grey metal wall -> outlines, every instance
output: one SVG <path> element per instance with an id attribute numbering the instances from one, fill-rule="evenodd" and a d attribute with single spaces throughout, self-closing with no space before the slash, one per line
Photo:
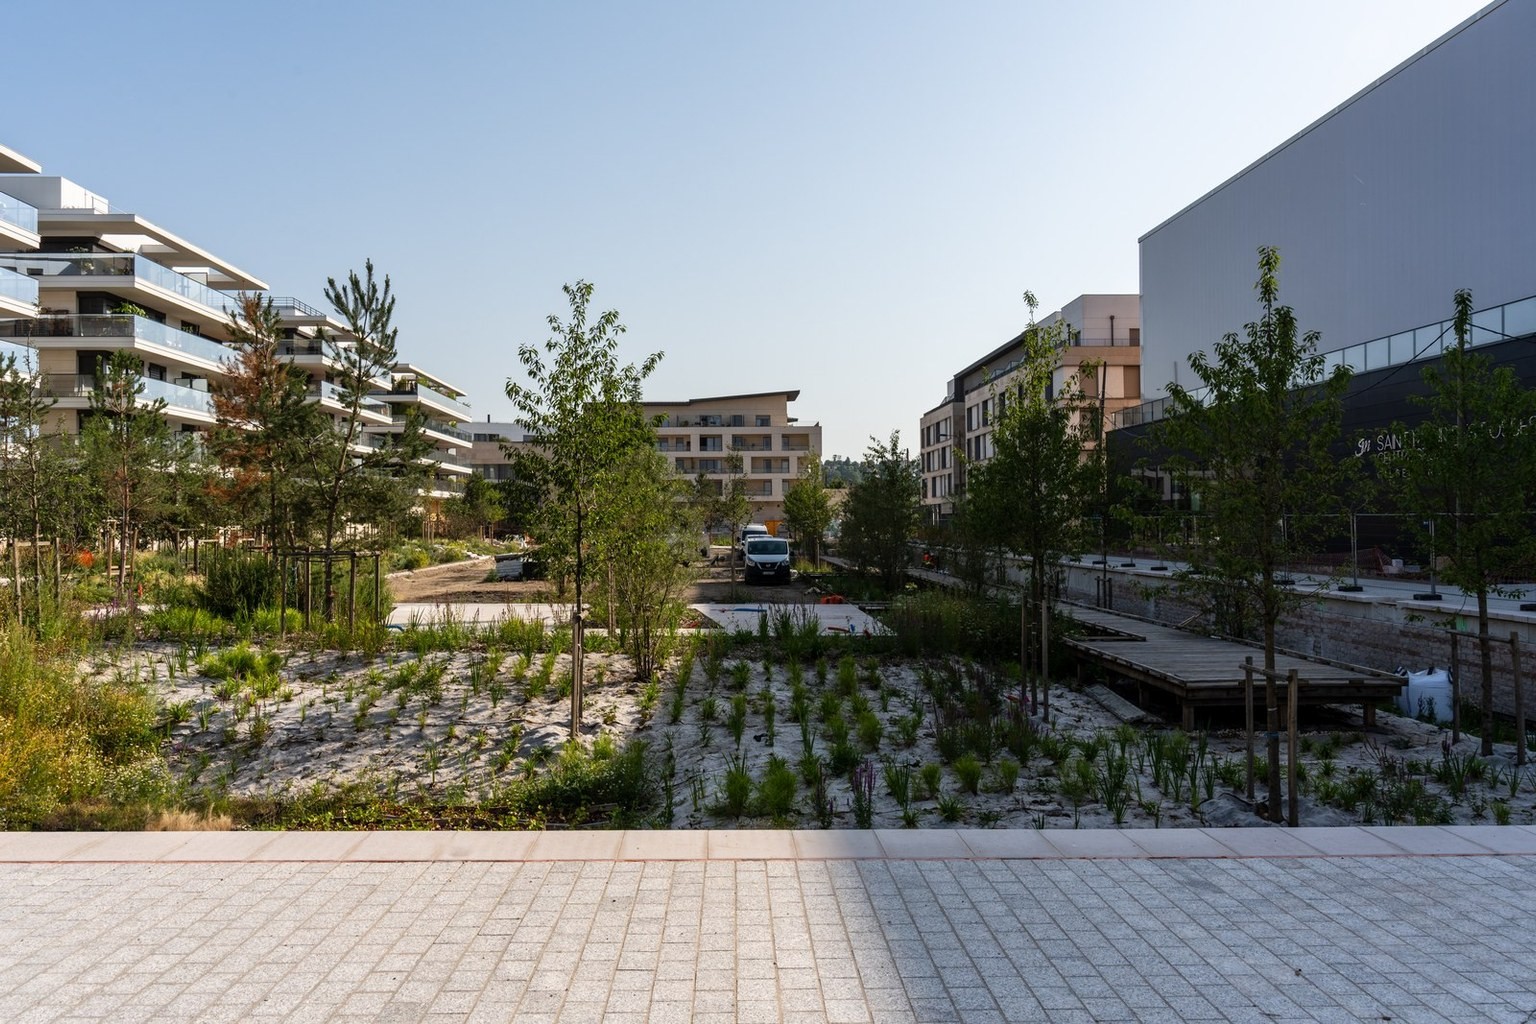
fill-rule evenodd
<path id="1" fill-rule="evenodd" d="M 1503 0 L 1471 20 L 1210 194 L 1142 237 L 1140 244 L 1144 392 L 1153 398 L 1172 380 L 1193 385 L 1186 357 L 1255 318 L 1256 247 L 1266 243 L 1280 247 L 1280 300 L 1295 308 L 1301 328 L 1322 331 L 1321 350 L 1332 350 L 1449 317 L 1454 289 L 1471 287 L 1478 309 L 1536 294 L 1536 0 Z"/>

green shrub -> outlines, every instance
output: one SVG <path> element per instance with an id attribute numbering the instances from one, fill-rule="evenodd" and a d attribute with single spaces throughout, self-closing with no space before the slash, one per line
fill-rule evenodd
<path id="1" fill-rule="evenodd" d="M 279 590 L 279 575 L 276 565 L 264 555 L 247 551 L 214 549 L 200 557 L 200 567 L 203 573 L 202 602 L 206 609 L 225 618 L 248 617 L 258 609 L 276 604 Z"/>
<path id="2" fill-rule="evenodd" d="M 770 756 L 764 775 L 758 784 L 758 809 L 760 813 L 775 819 L 785 819 L 793 812 L 798 783 L 795 771 L 790 768 L 785 760 L 777 756 Z"/>
<path id="3" fill-rule="evenodd" d="M 972 754 L 966 753 L 955 760 L 952 767 L 956 777 L 962 788 L 967 792 L 974 795 L 978 793 L 982 770 L 981 762 Z"/>

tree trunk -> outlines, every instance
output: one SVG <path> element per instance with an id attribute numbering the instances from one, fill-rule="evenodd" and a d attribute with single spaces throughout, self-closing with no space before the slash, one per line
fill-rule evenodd
<path id="1" fill-rule="evenodd" d="M 573 639 L 572 662 L 571 716 L 570 735 L 571 741 L 578 741 L 580 737 L 583 697 L 584 666 L 583 649 L 583 557 L 582 548 L 584 519 L 581 501 L 577 500 L 575 508 L 576 529 L 575 534 L 575 607 L 572 624 Z"/>

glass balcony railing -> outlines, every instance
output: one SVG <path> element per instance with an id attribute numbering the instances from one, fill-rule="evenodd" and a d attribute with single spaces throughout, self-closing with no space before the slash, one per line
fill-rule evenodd
<path id="1" fill-rule="evenodd" d="M 235 352 L 216 341 L 173 328 L 145 317 L 123 314 L 101 315 L 48 316 L 36 319 L 0 321 L 0 333 L 15 337 L 26 336 L 41 339 L 64 337 L 87 339 L 135 339 L 218 365 L 233 361 Z"/>
<path id="2" fill-rule="evenodd" d="M 345 406 L 349 404 L 345 399 L 342 390 L 335 385 L 325 381 L 316 381 L 311 384 L 310 395 Z M 389 417 L 390 411 L 387 406 L 371 399 L 365 398 L 359 406 L 362 410 L 372 414 Z"/>
<path id="3" fill-rule="evenodd" d="M 222 317 L 238 308 L 236 297 L 219 291 L 136 254 L 96 253 L 31 253 L 23 255 L 0 253 L 0 266 L 31 277 L 68 276 L 103 277 L 134 277 L 140 282 L 171 292 L 216 312 Z"/>
<path id="4" fill-rule="evenodd" d="M 1357 374 L 1439 357 L 1457 344 L 1452 321 L 1440 321 L 1323 354 L 1325 376 L 1341 365 L 1347 365 Z M 1473 313 L 1468 346 L 1480 346 L 1536 333 L 1536 295 Z M 1153 423 L 1170 415 L 1171 401 L 1164 396 L 1112 413 L 1111 426 L 1116 429 Z M 1192 389 L 1190 395 L 1198 401 L 1204 400 L 1206 389 Z"/>
<path id="5" fill-rule="evenodd" d="M 38 363 L 37 352 L 30 347 L 22 344 L 17 344 L 0 340 L 0 364 L 11 358 L 15 359 L 17 368 L 23 372 L 36 368 Z"/>
<path id="6" fill-rule="evenodd" d="M 162 398 L 169 408 L 214 415 L 212 397 L 207 391 L 143 377 L 144 390 L 139 397 L 146 404 Z M 46 379 L 48 394 L 56 398 L 89 398 L 96 388 L 97 378 L 91 374 L 49 374 Z"/>
<path id="7" fill-rule="evenodd" d="M 23 274 L 0 268 L 0 296 L 33 306 L 38 302 L 39 290 L 37 282 Z"/>
<path id="8" fill-rule="evenodd" d="M 38 210 L 34 207 L 0 191 L 0 220 L 36 234 L 38 230 Z"/>
<path id="9" fill-rule="evenodd" d="M 471 419 L 473 415 L 468 404 L 460 399 L 453 398 L 420 382 L 402 382 L 394 385 L 390 390 L 391 395 L 415 395 L 419 398 L 432 402 L 440 406 L 461 414 L 465 420 Z"/>

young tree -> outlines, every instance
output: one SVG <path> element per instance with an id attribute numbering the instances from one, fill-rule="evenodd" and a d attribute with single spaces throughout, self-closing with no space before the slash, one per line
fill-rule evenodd
<path id="1" fill-rule="evenodd" d="M 44 536 L 57 538 L 68 474 L 58 437 L 44 432 L 44 421 L 55 400 L 46 396 L 42 376 L 31 363 L 22 365 L 12 356 L 0 360 L 0 493 L 6 496 L 0 507 L 0 529 L 9 539 L 12 558 L 10 572 L 14 614 L 25 620 L 18 542 L 23 536 L 31 538 L 32 592 L 30 602 L 34 624 L 41 627 L 44 617 L 45 595 L 43 549 Z"/>
<path id="2" fill-rule="evenodd" d="M 893 432 L 886 444 L 873 437 L 865 456 L 860 479 L 850 487 L 843 506 L 840 550 L 861 569 L 876 571 L 887 591 L 894 593 L 901 588 L 909 555 L 908 546 L 921 523 L 921 477 L 918 465 L 900 446 L 899 432 Z"/>
<path id="3" fill-rule="evenodd" d="M 808 559 L 819 566 L 822 538 L 832 521 L 832 509 L 823 478 L 819 456 L 812 450 L 804 459 L 800 476 L 789 487 L 783 502 L 785 517 L 797 541 L 808 546 Z"/>
<path id="4" fill-rule="evenodd" d="M 624 331 L 617 312 L 611 309 L 589 320 L 588 307 L 594 289 L 587 281 L 562 286 L 570 309 L 567 320 L 553 314 L 547 319 L 553 335 L 542 346 L 520 345 L 519 358 L 529 383 L 507 380 L 506 393 L 517 411 L 517 421 L 527 435 L 527 442 L 506 448 L 519 477 L 536 482 L 544 489 L 546 514 L 539 524 L 541 542 L 568 538 L 575 588 L 575 617 L 583 615 L 583 589 L 588 525 L 612 495 L 603 487 L 605 470 L 620 464 L 639 448 L 655 448 L 655 430 L 641 410 L 641 385 L 660 361 L 661 353 L 650 354 L 639 366 L 618 364 L 618 340 Z M 583 686 L 581 631 L 578 626 L 573 657 L 571 737 L 580 735 Z"/>
<path id="5" fill-rule="evenodd" d="M 1171 452 L 1167 464 L 1186 491 L 1198 493 L 1209 524 L 1187 553 L 1188 568 L 1179 575 L 1195 594 L 1227 599 L 1234 607 L 1254 609 L 1262 629 L 1268 707 L 1275 715 L 1275 629 L 1283 613 L 1306 598 L 1285 579 L 1285 567 L 1315 545 L 1341 485 L 1342 472 L 1329 448 L 1341 434 L 1342 397 L 1350 375 L 1346 365 L 1326 376 L 1316 331 L 1300 335 L 1292 308 L 1278 305 L 1278 251 L 1271 246 L 1258 249 L 1260 319 L 1246 325 L 1243 337 L 1231 332 L 1215 344 L 1212 356 L 1197 352 L 1189 362 L 1206 392 L 1201 396 L 1177 384 L 1168 385 L 1172 414 L 1157 424 L 1151 437 Z M 1280 813 L 1278 722 L 1268 723 L 1270 814 L 1278 821 Z"/>
<path id="6" fill-rule="evenodd" d="M 624 649 L 631 655 L 639 680 L 651 679 L 666 640 L 673 635 L 683 609 L 681 594 L 696 575 L 688 566 L 690 550 L 700 525 L 696 508 L 687 498 L 690 483 L 673 473 L 667 459 L 652 447 L 636 447 L 622 454 L 618 462 L 604 471 L 601 489 L 609 497 L 593 521 L 592 560 L 605 568 L 601 580 L 602 595 Z"/>
<path id="7" fill-rule="evenodd" d="M 388 275 L 377 283 L 371 259 L 366 261 L 362 278 L 353 270 L 343 285 L 330 277 L 324 294 L 347 329 L 347 337 L 324 336 L 327 355 L 334 361 L 337 398 L 344 410 L 332 429 L 319 432 L 313 463 L 313 483 L 325 552 L 325 585 L 324 612 L 327 622 L 334 617 L 335 588 L 330 584 L 332 572 L 331 552 L 343 527 L 350 522 L 385 521 L 395 516 L 430 467 L 424 464 L 433 447 L 422 432 L 420 416 L 413 409 L 405 416 L 402 431 L 391 435 L 392 444 L 381 448 L 365 447 L 363 410 L 371 394 L 390 378 L 397 356 L 398 329 L 391 325 L 396 302 Z"/>
<path id="8" fill-rule="evenodd" d="M 1021 609 L 1021 678 L 1047 679 L 1045 635 L 1037 646 L 1038 658 L 1030 665 L 1026 638 L 1047 610 L 1050 571 L 1072 544 L 1098 477 L 1093 460 L 1083 456 L 1091 447 L 1093 410 L 1084 407 L 1080 389 L 1073 384 L 1064 395 L 1052 395 L 1052 384 L 1069 331 L 1064 321 L 1043 327 L 1034 324 L 1035 296 L 1025 292 L 1031 320 L 1024 333 L 1020 368 L 998 394 L 992 439 L 993 456 L 968 471 L 963 501 L 965 529 L 996 548 L 1028 556 L 1031 583 Z"/>
<path id="9" fill-rule="evenodd" d="M 482 538 L 493 532 L 497 526 L 506 516 L 502 493 L 496 485 L 477 472 L 471 475 L 466 481 L 463 495 L 449 500 L 445 510 L 451 528 L 457 537 L 471 533 Z"/>
<path id="10" fill-rule="evenodd" d="M 1523 386 L 1511 367 L 1495 367 L 1487 356 L 1468 350 L 1472 316 L 1472 292 L 1460 289 L 1454 295 L 1456 347 L 1446 350 L 1439 368 L 1429 367 L 1422 374 L 1431 394 L 1414 400 L 1426 410 L 1426 420 L 1413 429 L 1394 424 L 1394 432 L 1414 440 L 1391 464 L 1389 481 L 1414 523 L 1436 520 L 1451 527 L 1449 562 L 1439 571 L 1443 579 L 1476 597 L 1481 686 L 1481 753 L 1486 756 L 1493 754 L 1493 679 L 1488 596 L 1507 592 L 1501 586 L 1513 567 L 1528 566 L 1536 555 L 1530 499 L 1536 491 L 1536 450 L 1527 431 L 1536 423 L 1536 392 Z"/>
<path id="11" fill-rule="evenodd" d="M 228 472 L 219 488 L 224 498 L 241 506 L 250 495 L 264 537 L 275 546 L 291 546 L 294 541 L 294 509 L 299 499 L 296 472 L 307 459 L 314 438 L 329 426 L 317 405 L 309 400 L 309 376 L 303 369 L 282 359 L 279 350 L 282 335 L 281 318 L 270 298 L 241 293 L 229 321 L 230 345 L 238 354 L 211 392 L 217 424 L 208 437 L 210 452 Z"/>
<path id="12" fill-rule="evenodd" d="M 180 462 L 191 455 L 186 440 L 172 431 L 165 417 L 163 398 L 144 405 L 140 400 L 145 390 L 142 361 L 130 352 L 118 351 L 99 363 L 95 388 L 91 396 L 90 414 L 82 434 L 82 445 L 95 483 L 116 521 L 119 555 L 117 587 L 120 600 L 125 595 L 128 564 L 132 557 L 136 535 L 144 527 L 152 523 Z"/>
<path id="13" fill-rule="evenodd" d="M 714 518 L 728 528 L 730 547 L 729 566 L 733 601 L 736 593 L 738 553 L 741 546 L 741 531 L 750 522 L 751 506 L 746 490 L 745 462 L 741 454 L 733 450 L 725 456 L 725 475 L 715 507 Z"/>

